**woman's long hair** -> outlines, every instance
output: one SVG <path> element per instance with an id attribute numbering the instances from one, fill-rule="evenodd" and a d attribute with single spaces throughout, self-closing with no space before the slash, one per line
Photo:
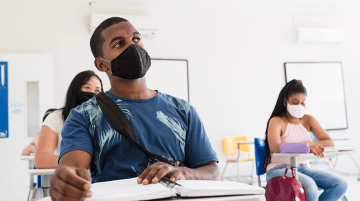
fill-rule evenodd
<path id="1" fill-rule="evenodd" d="M 265 134 L 265 148 L 266 158 L 264 166 L 266 172 L 267 165 L 271 163 L 271 156 L 269 144 L 268 139 L 268 133 L 269 123 L 272 118 L 276 116 L 278 116 L 282 117 L 286 115 L 287 110 L 285 104 L 284 106 L 284 101 L 288 102 L 288 97 L 293 94 L 300 93 L 307 94 L 306 89 L 303 85 L 301 81 L 293 79 L 286 84 L 280 92 L 274 109 L 267 123 L 267 126 Z"/>
<path id="2" fill-rule="evenodd" d="M 71 110 L 72 109 L 81 104 L 80 100 L 79 99 L 82 86 L 87 83 L 87 82 L 92 76 L 96 76 L 99 80 L 101 84 L 101 91 L 103 91 L 103 85 L 101 80 L 93 71 L 89 70 L 87 71 L 83 71 L 77 74 L 72 81 L 67 91 L 65 100 L 65 104 L 63 108 L 61 108 L 62 110 L 62 116 L 64 121 L 65 121 L 69 114 Z M 52 112 L 58 109 L 51 109 L 47 110 L 43 118 L 43 122 L 47 116 Z"/>

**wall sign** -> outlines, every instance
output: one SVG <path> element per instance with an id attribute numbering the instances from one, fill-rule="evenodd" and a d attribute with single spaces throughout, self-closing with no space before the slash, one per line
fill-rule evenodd
<path id="1" fill-rule="evenodd" d="M 8 127 L 9 129 L 9 124 L 8 105 L 8 63 L 6 62 L 0 61 L 0 138 L 8 138 L 9 136 Z"/>

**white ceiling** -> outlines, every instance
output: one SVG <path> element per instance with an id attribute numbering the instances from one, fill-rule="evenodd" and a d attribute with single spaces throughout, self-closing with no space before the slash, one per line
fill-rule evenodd
<path id="1" fill-rule="evenodd" d="M 96 4 L 105 4 L 127 6 L 150 7 L 161 7 L 180 8 L 191 9 L 214 10 L 237 10 L 250 12 L 257 10 L 269 10 L 277 8 L 283 9 L 285 14 L 337 14 L 346 12 L 355 9 L 360 11 L 360 0 L 64 0 L 71 2 L 86 2 Z"/>

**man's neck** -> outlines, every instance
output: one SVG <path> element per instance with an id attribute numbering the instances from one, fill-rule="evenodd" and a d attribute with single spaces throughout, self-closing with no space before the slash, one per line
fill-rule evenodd
<path id="1" fill-rule="evenodd" d="M 114 95 L 118 97 L 124 98 L 139 99 L 147 99 L 151 98 L 157 94 L 157 92 L 149 89 L 147 87 L 145 78 L 142 78 L 134 80 L 128 80 L 116 78 L 114 79 L 110 79 L 111 88 L 110 88 L 109 92 Z"/>

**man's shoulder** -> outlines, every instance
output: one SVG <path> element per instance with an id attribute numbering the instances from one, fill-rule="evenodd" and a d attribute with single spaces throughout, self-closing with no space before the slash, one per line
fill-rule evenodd
<path id="1" fill-rule="evenodd" d="M 80 114 L 88 114 L 102 112 L 96 100 L 96 97 L 94 97 L 85 102 L 80 105 L 79 105 L 73 109 L 72 110 Z"/>
<path id="2" fill-rule="evenodd" d="M 171 95 L 165 93 L 159 92 L 160 97 L 169 104 L 176 108 L 176 109 L 184 111 L 187 114 L 190 110 L 192 106 L 186 101 L 183 99 L 178 98 Z"/>

